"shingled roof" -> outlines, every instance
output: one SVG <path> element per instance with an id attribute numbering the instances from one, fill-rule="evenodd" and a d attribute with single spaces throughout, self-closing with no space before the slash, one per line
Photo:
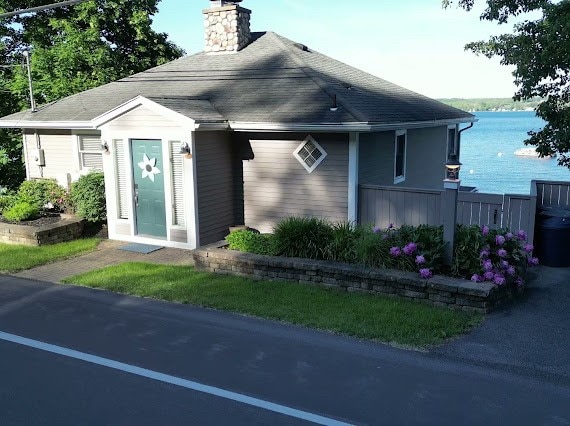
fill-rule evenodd
<path id="1" fill-rule="evenodd" d="M 272 32 L 253 33 L 253 42 L 235 54 L 212 54 L 200 53 L 182 58 L 135 75 L 65 98 L 42 107 L 36 112 L 24 111 L 0 119 L 0 127 L 26 127 L 26 122 L 84 122 L 89 122 L 138 96 L 143 96 L 200 122 L 231 122 L 298 124 L 382 124 L 440 121 L 474 121 L 473 115 L 403 88 L 326 56 Z M 338 109 L 331 108 L 336 100 Z"/>

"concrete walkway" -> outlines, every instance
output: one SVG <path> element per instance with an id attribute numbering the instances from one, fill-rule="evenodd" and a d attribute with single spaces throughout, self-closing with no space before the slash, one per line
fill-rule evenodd
<path id="1" fill-rule="evenodd" d="M 11 275 L 19 277 L 56 283 L 60 283 L 64 278 L 96 269 L 125 262 L 146 262 L 162 264 L 170 264 L 193 265 L 192 251 L 166 247 L 148 254 L 131 252 L 119 249 L 119 247 L 126 245 L 126 242 L 110 240 L 103 240 L 98 246 L 95 251 L 69 259 L 40 266 Z"/>

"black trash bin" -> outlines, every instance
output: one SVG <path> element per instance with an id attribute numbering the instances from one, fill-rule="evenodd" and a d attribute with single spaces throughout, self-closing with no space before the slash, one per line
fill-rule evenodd
<path id="1" fill-rule="evenodd" d="M 535 253 L 542 265 L 553 267 L 566 267 L 570 266 L 570 210 L 563 208 L 547 208 L 540 211 L 536 216 L 535 234 L 534 239 Z"/>

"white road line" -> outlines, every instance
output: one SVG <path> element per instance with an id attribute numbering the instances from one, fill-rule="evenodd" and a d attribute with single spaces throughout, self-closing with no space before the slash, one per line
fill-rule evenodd
<path id="1" fill-rule="evenodd" d="M 350 424 L 278 404 L 230 391 L 154 371 L 105 358 L 58 346 L 0 331 L 0 339 L 6 341 L 76 359 L 125 372 L 151 379 L 216 396 L 292 417 L 323 425 L 346 426 Z"/>

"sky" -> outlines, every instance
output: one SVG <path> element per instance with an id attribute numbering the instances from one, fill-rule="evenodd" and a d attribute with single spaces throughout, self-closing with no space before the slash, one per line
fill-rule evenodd
<path id="1" fill-rule="evenodd" d="M 511 24 L 501 25 L 480 20 L 479 16 L 484 4 L 481 0 L 470 13 L 453 6 L 449 9 L 442 9 L 441 0 L 362 0 L 356 1 L 328 0 L 244 0 L 240 5 L 252 10 L 251 23 L 252 31 L 272 31 L 329 56 L 404 87 L 433 98 L 512 97 L 516 89 L 513 83 L 512 68 L 500 65 L 498 58 L 479 57 L 463 48 L 467 42 L 487 39 L 491 36 L 513 31 Z M 209 7 L 209 0 L 162 0 L 159 4 L 159 12 L 154 18 L 153 29 L 169 34 L 169 38 L 191 55 L 203 49 L 203 23 L 202 10 Z"/>

